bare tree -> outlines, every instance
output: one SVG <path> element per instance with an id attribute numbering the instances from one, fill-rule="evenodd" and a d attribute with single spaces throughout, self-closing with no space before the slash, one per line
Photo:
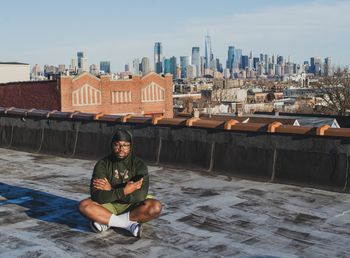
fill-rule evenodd
<path id="1" fill-rule="evenodd" d="M 183 113 L 191 114 L 193 111 L 193 99 L 189 97 L 184 98 L 182 100 L 183 106 L 184 108 Z"/>
<path id="2" fill-rule="evenodd" d="M 296 111 L 296 113 L 308 114 L 312 114 L 315 113 L 314 107 L 315 105 L 315 100 L 313 99 L 301 97 L 299 97 L 296 99 L 296 103 L 298 107 Z"/>
<path id="3" fill-rule="evenodd" d="M 336 114 L 342 116 L 346 115 L 350 109 L 350 76 L 347 70 L 342 70 L 338 69 L 333 75 L 329 76 L 325 76 L 319 79 L 319 81 L 309 84 L 315 88 L 319 96 L 323 100 L 325 104 L 324 108 L 327 113 L 331 113 Z"/>

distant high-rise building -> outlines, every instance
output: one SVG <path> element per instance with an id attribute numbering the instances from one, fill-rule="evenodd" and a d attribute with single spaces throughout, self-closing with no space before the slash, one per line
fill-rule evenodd
<path id="1" fill-rule="evenodd" d="M 311 57 L 310 59 L 310 63 L 309 72 L 314 74 L 316 75 L 320 75 L 321 69 L 322 64 L 321 59 L 320 57 Z"/>
<path id="2" fill-rule="evenodd" d="M 171 66 L 170 64 L 170 60 L 169 58 L 165 58 L 164 61 L 164 74 L 170 73 Z"/>
<path id="3" fill-rule="evenodd" d="M 324 71 L 324 75 L 327 76 L 332 76 L 334 72 L 333 70 L 333 66 L 332 59 L 331 57 L 327 57 L 326 59 L 325 57 Z"/>
<path id="4" fill-rule="evenodd" d="M 163 51 L 161 42 L 156 42 L 154 46 L 154 68 L 155 72 L 159 74 L 163 72 L 162 62 L 163 60 Z"/>
<path id="5" fill-rule="evenodd" d="M 140 65 L 139 58 L 137 58 L 133 60 L 133 74 L 138 75 L 136 74 L 140 74 Z"/>
<path id="6" fill-rule="evenodd" d="M 130 72 L 130 68 L 129 64 L 125 64 L 124 69 L 125 72 Z"/>
<path id="7" fill-rule="evenodd" d="M 65 64 L 59 64 L 58 68 L 58 72 L 61 74 L 64 74 L 65 72 Z"/>
<path id="8" fill-rule="evenodd" d="M 235 47 L 233 46 L 229 46 L 228 49 L 228 54 L 226 66 L 227 69 L 232 70 L 234 61 L 235 53 Z"/>
<path id="9" fill-rule="evenodd" d="M 204 53 L 205 63 L 204 65 L 205 69 L 209 68 L 210 60 L 210 53 L 211 43 L 210 36 L 208 35 L 206 36 L 205 37 L 205 46 Z"/>
<path id="10" fill-rule="evenodd" d="M 100 72 L 102 72 L 102 71 L 107 74 L 110 74 L 111 72 L 110 65 L 110 61 L 100 61 Z"/>
<path id="11" fill-rule="evenodd" d="M 283 56 L 278 56 L 277 59 L 277 64 L 281 65 L 284 64 L 284 60 Z"/>
<path id="12" fill-rule="evenodd" d="M 35 64 L 32 69 L 31 72 L 30 76 L 31 80 L 38 80 L 41 75 L 42 77 L 42 72 L 40 66 L 37 64 Z"/>
<path id="13" fill-rule="evenodd" d="M 187 73 L 187 66 L 190 65 L 190 58 L 191 60 L 190 56 L 180 56 L 180 60 L 181 74 L 181 78 L 186 78 L 187 76 L 186 71 Z"/>
<path id="14" fill-rule="evenodd" d="M 205 35 L 205 61 L 204 68 L 206 69 L 211 68 L 209 69 L 215 70 L 215 63 L 214 56 L 212 50 L 212 46 L 211 39 L 208 33 L 206 37 Z"/>
<path id="15" fill-rule="evenodd" d="M 82 59 L 85 58 L 84 52 L 80 51 L 81 52 L 77 52 L 78 67 L 79 68 L 81 69 L 82 67 Z"/>
<path id="16" fill-rule="evenodd" d="M 223 72 L 224 74 L 224 78 L 226 78 L 226 79 L 231 77 L 230 69 L 226 68 L 226 70 L 225 68 Z"/>
<path id="17" fill-rule="evenodd" d="M 150 72 L 150 69 L 149 58 L 145 57 L 143 57 L 141 61 L 141 70 L 143 75 L 144 75 Z"/>
<path id="18" fill-rule="evenodd" d="M 216 71 L 220 72 L 221 74 L 223 72 L 223 68 L 222 63 L 221 64 L 219 58 L 216 58 L 215 61 Z"/>
<path id="19" fill-rule="evenodd" d="M 264 54 L 262 53 L 260 53 L 259 58 L 260 58 L 260 62 L 263 63 L 264 63 Z"/>
<path id="20" fill-rule="evenodd" d="M 197 69 L 196 65 L 189 65 L 186 67 L 187 75 L 186 73 L 187 77 L 185 78 L 189 79 L 192 79 L 196 77 L 197 72 L 196 69 Z"/>
<path id="21" fill-rule="evenodd" d="M 77 59 L 73 58 L 70 63 L 69 69 L 71 73 L 76 73 L 78 69 L 77 64 Z"/>
<path id="22" fill-rule="evenodd" d="M 88 72 L 89 70 L 88 59 L 84 57 L 85 58 L 81 58 L 80 60 L 81 64 L 80 70 L 79 68 L 80 72 Z"/>
<path id="23" fill-rule="evenodd" d="M 275 64 L 275 60 L 276 62 L 275 58 L 275 54 L 273 54 L 272 57 L 272 64 Z"/>
<path id="24" fill-rule="evenodd" d="M 291 63 L 286 63 L 285 67 L 284 68 L 284 74 L 289 75 L 289 76 L 293 75 L 294 70 L 293 68 L 293 64 Z"/>
<path id="25" fill-rule="evenodd" d="M 97 65 L 96 64 L 92 64 L 91 66 L 90 64 L 90 73 L 96 76 L 96 74 L 97 76 L 100 72 Z"/>
<path id="26" fill-rule="evenodd" d="M 265 54 L 264 57 L 264 67 L 266 72 L 268 70 L 268 66 L 269 62 L 268 63 L 269 58 L 267 54 Z"/>
<path id="27" fill-rule="evenodd" d="M 170 59 L 170 72 L 173 76 L 173 79 L 177 79 L 177 60 L 175 56 L 172 56 Z"/>
<path id="28" fill-rule="evenodd" d="M 241 58 L 241 68 L 244 69 L 248 68 L 249 65 L 248 60 L 249 59 L 247 55 L 242 55 Z"/>
<path id="29" fill-rule="evenodd" d="M 253 60 L 253 67 L 256 71 L 257 69 L 257 68 L 259 61 L 260 61 L 258 57 L 254 57 Z"/>
<path id="30" fill-rule="evenodd" d="M 206 71 L 205 66 L 205 58 L 206 57 L 202 56 L 200 58 L 200 67 L 199 76 L 205 75 L 205 69 Z"/>
<path id="31" fill-rule="evenodd" d="M 239 68 L 240 66 L 241 59 L 242 55 L 242 49 L 235 49 L 234 64 L 234 68 Z"/>
<path id="32" fill-rule="evenodd" d="M 269 63 L 268 66 L 268 74 L 271 78 L 272 77 L 275 75 L 275 65 L 271 63 Z"/>
<path id="33" fill-rule="evenodd" d="M 196 68 L 196 77 L 199 77 L 201 75 L 200 72 L 200 48 L 198 47 L 192 47 L 192 66 L 193 64 Z"/>

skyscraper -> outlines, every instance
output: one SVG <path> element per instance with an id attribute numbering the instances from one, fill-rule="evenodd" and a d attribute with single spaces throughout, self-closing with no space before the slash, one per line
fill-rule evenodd
<path id="1" fill-rule="evenodd" d="M 69 68 L 69 69 L 71 73 L 76 73 L 78 68 L 77 65 L 77 59 L 73 58 L 72 60 L 71 58 L 71 62 Z"/>
<path id="2" fill-rule="evenodd" d="M 209 68 L 210 66 L 210 58 L 212 50 L 211 49 L 211 40 L 209 35 L 207 34 L 205 37 L 205 56 L 204 54 L 205 60 L 205 69 Z"/>
<path id="3" fill-rule="evenodd" d="M 235 50 L 234 46 L 229 46 L 228 49 L 228 55 L 227 59 L 226 68 L 232 70 L 234 61 L 235 54 Z"/>
<path id="4" fill-rule="evenodd" d="M 144 75 L 150 72 L 149 59 L 150 58 L 144 57 L 143 57 L 141 61 L 141 70 L 143 75 Z"/>
<path id="5" fill-rule="evenodd" d="M 242 55 L 241 58 L 241 67 L 242 69 L 246 69 L 248 66 L 249 65 L 248 62 L 249 59 L 247 55 Z"/>
<path id="6" fill-rule="evenodd" d="M 79 69 L 81 73 L 83 71 L 88 72 L 89 70 L 88 59 L 85 57 L 84 57 L 80 59 L 81 65 L 80 69 Z"/>
<path id="7" fill-rule="evenodd" d="M 280 65 L 284 64 L 284 60 L 283 56 L 278 56 L 277 59 L 277 63 Z"/>
<path id="8" fill-rule="evenodd" d="M 180 56 L 180 60 L 181 74 L 181 78 L 186 78 L 187 76 L 187 66 L 190 65 L 190 56 Z"/>
<path id="9" fill-rule="evenodd" d="M 140 74 L 140 65 L 139 58 L 137 58 L 133 60 L 133 74 L 138 75 L 136 74 Z"/>
<path id="10" fill-rule="evenodd" d="M 320 75 L 321 69 L 321 58 L 319 57 L 312 57 L 311 56 L 310 61 L 309 73 L 314 73 L 316 75 Z"/>
<path id="11" fill-rule="evenodd" d="M 194 65 L 188 65 L 186 68 L 187 77 L 185 78 L 190 79 L 195 78 L 197 73 L 196 68 L 196 66 Z"/>
<path id="12" fill-rule="evenodd" d="M 259 57 L 254 57 L 253 60 L 253 67 L 256 71 L 257 70 L 258 64 L 260 60 L 259 61 Z"/>
<path id="13" fill-rule="evenodd" d="M 234 68 L 239 68 L 240 66 L 242 54 L 242 49 L 235 49 L 234 64 Z"/>
<path id="14" fill-rule="evenodd" d="M 325 57 L 324 72 L 325 76 L 332 76 L 334 72 L 333 69 L 332 59 L 331 57 L 327 57 L 326 59 Z"/>
<path id="15" fill-rule="evenodd" d="M 92 64 L 91 66 L 90 64 L 89 72 L 94 75 L 95 75 L 95 76 L 99 74 L 100 72 L 97 65 L 96 64 Z"/>
<path id="16" fill-rule="evenodd" d="M 77 52 L 78 66 L 78 68 L 82 68 L 82 58 L 85 58 L 84 52 L 80 51 L 81 52 Z"/>
<path id="17" fill-rule="evenodd" d="M 192 47 L 192 66 L 193 64 L 196 68 L 196 77 L 199 77 L 200 75 L 200 47 Z"/>
<path id="18" fill-rule="evenodd" d="M 100 69 L 101 73 L 102 71 L 107 74 L 110 74 L 111 73 L 110 66 L 110 61 L 100 61 Z"/>
<path id="19" fill-rule="evenodd" d="M 163 72 L 163 68 L 162 64 L 163 54 L 162 46 L 161 42 L 156 42 L 154 46 L 154 68 L 155 72 L 159 74 Z"/>
<path id="20" fill-rule="evenodd" d="M 216 71 L 223 73 L 221 72 L 223 72 L 223 68 L 221 63 L 220 62 L 219 58 L 216 58 L 215 61 Z"/>
<path id="21" fill-rule="evenodd" d="M 172 56 L 170 59 L 170 72 L 173 76 L 173 79 L 177 79 L 177 71 L 176 73 L 177 67 L 177 60 L 175 56 Z"/>
<path id="22" fill-rule="evenodd" d="M 211 38 L 208 33 L 206 37 L 205 35 L 205 54 L 204 59 L 205 57 L 204 69 L 210 69 L 214 71 L 216 70 L 216 61 L 214 58 L 214 57 L 213 53 L 212 48 Z"/>

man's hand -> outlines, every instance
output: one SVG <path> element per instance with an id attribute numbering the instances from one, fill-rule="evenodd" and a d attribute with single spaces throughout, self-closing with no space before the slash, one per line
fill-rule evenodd
<path id="1" fill-rule="evenodd" d="M 108 191 L 112 190 L 112 188 L 109 182 L 106 178 L 102 178 L 104 179 L 94 179 L 93 182 L 93 187 L 97 189 L 102 190 Z"/>
<path id="2" fill-rule="evenodd" d="M 127 182 L 126 186 L 124 188 L 123 187 L 124 195 L 128 195 L 141 188 L 143 182 L 143 178 L 139 179 L 141 180 L 135 182 L 131 181 Z"/>

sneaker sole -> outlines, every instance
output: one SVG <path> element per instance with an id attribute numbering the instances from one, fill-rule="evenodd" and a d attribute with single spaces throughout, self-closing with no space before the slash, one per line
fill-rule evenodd
<path id="1" fill-rule="evenodd" d="M 94 225 L 94 222 L 92 221 L 90 221 L 90 226 L 92 230 L 96 233 L 101 233 L 101 231 L 97 229 Z"/>
<path id="2" fill-rule="evenodd" d="M 139 229 L 138 233 L 136 237 L 139 238 L 141 238 L 143 232 L 143 228 L 141 222 L 139 225 Z"/>
<path id="3" fill-rule="evenodd" d="M 96 233 L 102 233 L 108 230 L 109 229 L 101 231 L 97 228 L 95 226 L 93 221 L 90 221 L 90 226 L 92 230 Z"/>

